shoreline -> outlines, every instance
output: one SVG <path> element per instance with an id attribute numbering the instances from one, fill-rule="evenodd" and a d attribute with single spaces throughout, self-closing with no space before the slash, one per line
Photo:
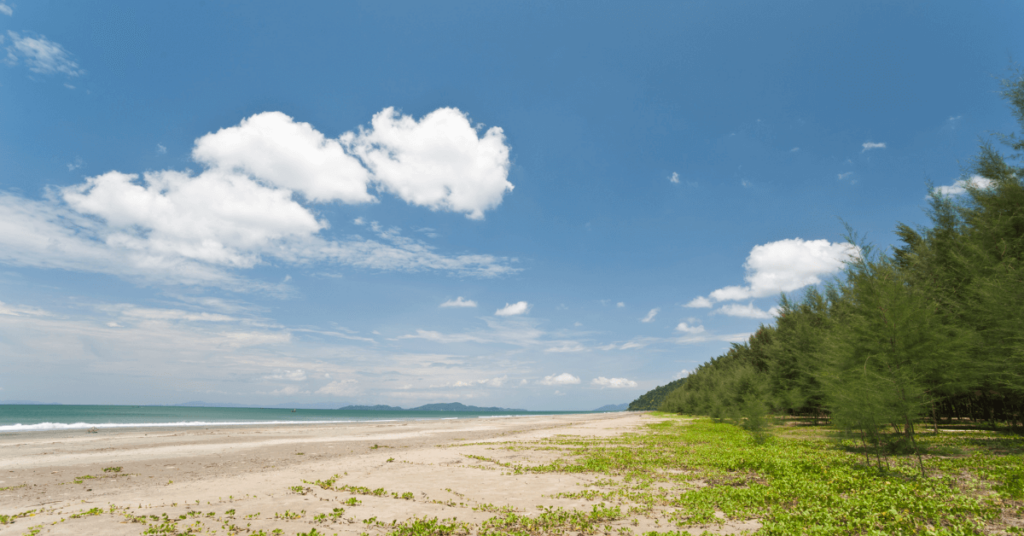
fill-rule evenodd
<path id="1" fill-rule="evenodd" d="M 189 421 L 158 423 L 88 423 L 84 422 L 68 423 L 56 423 L 48 422 L 29 424 L 0 425 L 0 435 L 60 432 L 79 432 L 91 429 L 104 430 L 169 429 L 212 428 L 223 427 L 228 428 L 290 426 L 301 425 L 324 425 L 425 421 L 485 419 L 526 418 L 542 416 L 575 415 L 613 413 L 606 412 L 572 413 L 568 412 L 536 415 L 527 414 L 489 415 L 464 414 L 448 417 L 420 417 L 398 418 L 329 420 L 263 421 Z"/>

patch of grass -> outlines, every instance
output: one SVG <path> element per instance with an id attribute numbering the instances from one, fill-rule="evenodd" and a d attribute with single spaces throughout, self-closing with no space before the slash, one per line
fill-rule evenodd
<path id="1" fill-rule="evenodd" d="M 103 469 L 103 472 L 108 473 L 112 472 L 114 473 L 118 473 L 122 471 L 122 467 L 121 466 L 117 466 L 115 467 L 108 467 Z"/>
<path id="2" fill-rule="evenodd" d="M 424 517 L 422 518 L 414 518 L 403 523 L 397 524 L 390 528 L 388 534 L 396 536 L 457 536 L 470 534 L 471 528 L 467 523 L 459 522 L 454 518 L 447 519 L 429 518 Z"/>
<path id="3" fill-rule="evenodd" d="M 26 511 L 15 514 L 7 515 L 0 515 L 0 525 L 4 525 L 12 523 L 21 518 L 31 517 L 36 513 L 35 509 Z"/>
<path id="4" fill-rule="evenodd" d="M 778 437 L 759 443 L 738 427 L 702 420 L 680 427 L 674 419 L 648 427 L 648 433 L 629 435 L 604 441 L 554 439 L 551 443 L 572 443 L 574 458 L 523 469 L 538 472 L 599 473 L 618 478 L 606 483 L 607 491 L 586 490 L 572 495 L 579 498 L 627 501 L 634 504 L 632 511 L 642 513 L 656 509 L 667 510 L 672 521 L 681 526 L 720 524 L 716 510 L 733 520 L 760 519 L 767 534 L 827 534 L 898 533 L 975 534 L 997 525 L 1002 512 L 1001 501 L 1015 511 L 1024 492 L 1024 459 L 981 452 L 958 458 L 929 457 L 925 462 L 927 478 L 919 477 L 911 456 L 894 456 L 888 470 L 881 472 L 864 461 L 863 456 L 850 451 L 845 441 Z M 940 435 L 932 438 L 932 448 L 956 450 L 963 439 Z M 1004 449 L 1022 443 L 1020 438 L 1001 436 Z"/>
<path id="5" fill-rule="evenodd" d="M 81 518 L 89 516 L 95 516 L 104 513 L 103 509 L 98 507 L 91 508 L 92 509 L 74 514 L 69 517 L 73 519 L 77 518 Z"/>

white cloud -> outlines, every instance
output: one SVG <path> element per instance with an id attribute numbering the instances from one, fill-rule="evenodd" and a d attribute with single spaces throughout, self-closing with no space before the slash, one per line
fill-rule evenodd
<path id="1" fill-rule="evenodd" d="M 31 71 L 40 74 L 49 74 L 62 73 L 68 76 L 75 77 L 85 73 L 75 62 L 71 60 L 68 52 L 60 44 L 47 40 L 43 35 L 38 38 L 23 37 L 13 31 L 7 31 L 12 43 L 7 49 L 9 62 L 16 62 L 19 57 L 23 59 Z"/>
<path id="2" fill-rule="evenodd" d="M 836 176 L 838 176 L 838 180 L 843 180 L 847 178 L 848 177 L 853 175 L 853 172 L 844 172 L 846 173 L 841 173 Z"/>
<path id="3" fill-rule="evenodd" d="M 712 314 L 724 314 L 728 316 L 759 319 L 768 319 L 776 317 L 780 310 L 778 307 L 773 307 L 767 311 L 761 310 L 751 303 L 746 305 L 736 304 L 727 304 L 714 311 Z"/>
<path id="4" fill-rule="evenodd" d="M 512 316 L 525 314 L 529 311 L 530 305 L 525 301 L 522 301 L 512 304 L 507 303 L 505 307 L 498 309 L 495 313 L 496 316 Z"/>
<path id="5" fill-rule="evenodd" d="M 401 115 L 389 107 L 374 115 L 371 129 L 342 135 L 340 141 L 350 153 L 358 156 L 370 171 L 381 189 L 394 194 L 409 203 L 429 208 L 464 213 L 471 219 L 483 219 L 483 212 L 499 205 L 506 191 L 512 191 L 513 186 L 507 179 L 510 161 L 503 131 L 500 127 L 491 127 L 480 138 L 466 114 L 455 108 L 441 108 L 416 121 L 413 117 Z"/>
<path id="6" fill-rule="evenodd" d="M 679 379 L 690 376 L 690 371 L 686 369 L 682 369 L 680 372 L 675 375 L 674 379 Z"/>
<path id="7" fill-rule="evenodd" d="M 362 226 L 366 224 L 365 220 L 361 217 L 358 217 L 353 220 L 353 223 L 356 225 Z"/>
<path id="8" fill-rule="evenodd" d="M 177 320 L 192 321 L 215 322 L 233 322 L 239 319 L 221 314 L 205 312 L 191 312 L 175 309 L 162 309 L 140 308 L 129 306 L 120 311 L 121 316 L 143 320 Z"/>
<path id="9" fill-rule="evenodd" d="M 266 345 L 283 344 L 291 341 L 291 332 L 283 332 L 252 331 L 250 332 L 225 332 L 219 334 L 224 343 L 234 347 L 259 346 Z"/>
<path id="10" fill-rule="evenodd" d="M 862 152 L 875 149 L 886 149 L 886 143 L 880 143 L 866 142 L 862 144 Z"/>
<path id="11" fill-rule="evenodd" d="M 556 353 L 573 353 L 587 350 L 586 347 L 575 341 L 563 341 L 557 345 L 548 348 L 544 350 L 545 352 Z"/>
<path id="12" fill-rule="evenodd" d="M 978 189 L 986 189 L 992 187 L 994 183 L 992 180 L 978 175 L 972 175 L 969 179 L 956 181 L 953 185 L 945 185 L 934 188 L 934 193 L 946 196 L 954 196 L 961 195 L 967 192 L 967 187 L 972 187 Z"/>
<path id="13" fill-rule="evenodd" d="M 821 276 L 833 274 L 842 270 L 845 262 L 852 255 L 859 255 L 859 249 L 847 243 L 832 243 L 824 239 L 809 241 L 797 238 L 787 239 L 756 246 L 752 249 L 745 263 L 747 286 L 729 286 L 713 291 L 709 297 L 715 301 L 733 301 L 770 296 L 783 292 L 789 292 L 806 286 L 821 283 Z M 697 298 L 689 306 L 697 306 L 696 302 L 703 298 Z M 700 301 L 701 306 L 711 306 L 705 301 Z"/>
<path id="14" fill-rule="evenodd" d="M 269 394 L 277 396 L 289 396 L 299 394 L 306 394 L 309 392 L 304 390 L 299 387 L 292 385 L 290 385 L 283 388 L 273 391 Z"/>
<path id="15" fill-rule="evenodd" d="M 792 152 L 798 152 L 800 151 L 800 147 L 794 147 L 789 151 Z"/>
<path id="16" fill-rule="evenodd" d="M 327 138 L 308 123 L 295 122 L 292 118 L 280 112 L 263 112 L 242 120 L 239 125 L 222 129 L 197 139 L 192 153 L 193 159 L 227 175 L 234 171 L 247 174 L 266 184 L 302 193 L 309 200 L 315 202 L 341 201 L 350 204 L 373 202 L 377 199 L 366 191 L 371 175 L 355 157 L 347 153 L 339 140 Z"/>
<path id="17" fill-rule="evenodd" d="M 31 307 L 20 306 L 11 306 L 0 302 L 0 315 L 17 316 L 50 316 L 50 313 L 44 310 Z"/>
<path id="18" fill-rule="evenodd" d="M 265 377 L 265 379 L 274 380 L 301 381 L 306 381 L 307 376 L 304 370 L 300 369 L 296 370 L 286 370 L 280 373 Z"/>
<path id="19" fill-rule="evenodd" d="M 684 307 L 693 308 L 709 308 L 713 307 L 713 302 L 707 298 L 703 297 L 697 297 L 687 303 Z"/>
<path id="20" fill-rule="evenodd" d="M 692 334 L 696 334 L 703 333 L 706 329 L 700 325 L 692 325 L 685 322 L 681 322 L 676 326 L 675 330 L 685 333 Z"/>
<path id="21" fill-rule="evenodd" d="M 650 310 L 644 318 L 639 320 L 644 323 L 648 323 L 652 322 L 660 310 L 659 308 L 655 308 Z"/>
<path id="22" fill-rule="evenodd" d="M 2 13 L 8 16 L 13 16 L 13 9 L 9 6 L 4 3 L 0 2 L 0 13 Z"/>
<path id="23" fill-rule="evenodd" d="M 487 317 L 483 319 L 488 325 L 488 329 L 458 334 L 445 334 L 439 332 L 419 329 L 413 334 L 399 336 L 396 340 L 409 339 L 422 339 L 442 343 L 461 343 L 466 342 L 507 344 L 521 347 L 538 345 L 544 343 L 556 343 L 560 341 L 544 341 L 546 333 L 535 327 L 537 322 L 526 317 L 496 318 Z"/>
<path id="24" fill-rule="evenodd" d="M 363 175 L 346 183 L 335 168 L 346 162 L 356 164 L 345 173 L 366 174 L 353 157 L 344 154 L 338 141 L 327 140 L 308 125 L 296 123 L 283 114 L 269 113 L 252 116 L 239 125 L 198 139 L 194 155 L 209 167 L 199 173 L 165 170 L 136 175 L 113 171 L 86 179 L 84 183 L 51 190 L 47 201 L 33 201 L 0 192 L 0 263 L 108 273 L 160 283 L 218 285 L 237 289 L 268 286 L 241 281 L 232 270 L 252 268 L 272 258 L 290 264 L 325 262 L 373 269 L 407 271 L 437 270 L 487 277 L 519 271 L 508 266 L 506 260 L 487 255 L 444 256 L 422 242 L 402 236 L 398 230 L 371 226 L 378 239 L 367 239 L 357 236 L 333 242 L 320 237 L 329 224 L 293 198 L 292 187 L 311 200 L 339 199 L 348 202 L 375 199 L 366 193 Z"/>
<path id="25" fill-rule="evenodd" d="M 621 308 L 625 307 L 625 306 L 624 302 L 617 302 L 616 305 L 616 307 Z"/>
<path id="26" fill-rule="evenodd" d="M 564 373 L 556 375 L 550 375 L 537 382 L 542 385 L 561 385 L 580 384 L 580 378 L 568 373 Z"/>
<path id="27" fill-rule="evenodd" d="M 410 335 L 402 335 L 397 339 L 422 339 L 442 343 L 451 343 L 474 342 L 482 343 L 491 342 L 489 339 L 469 334 L 453 334 L 449 335 L 434 331 L 417 329 L 416 334 Z"/>
<path id="28" fill-rule="evenodd" d="M 288 191 L 265 188 L 241 175 L 208 171 L 196 177 L 174 171 L 145 173 L 142 185 L 136 182 L 137 176 L 114 172 L 87 179 L 86 183 L 61 189 L 62 199 L 77 213 L 98 217 L 106 222 L 103 239 L 107 244 L 156 256 L 179 257 L 216 265 L 249 268 L 259 263 L 261 253 L 278 250 L 293 239 L 308 238 L 328 225 L 316 220 L 313 214 L 291 199 Z"/>
<path id="29" fill-rule="evenodd" d="M 477 307 L 477 303 L 472 300 L 467 300 L 460 296 L 453 300 L 448 300 L 442 303 L 439 307 L 446 308 L 446 307 L 469 308 L 473 308 Z"/>
<path id="30" fill-rule="evenodd" d="M 161 154 L 165 154 L 167 153 L 167 149 L 164 145 L 160 144 L 157 144 L 157 153 Z"/>
<path id="31" fill-rule="evenodd" d="M 673 172 L 669 178 L 670 183 L 674 183 L 678 184 L 680 182 L 679 180 L 679 176 L 677 172 Z"/>
<path id="32" fill-rule="evenodd" d="M 507 376 L 486 379 L 463 381 L 457 381 L 450 386 L 457 387 L 469 387 L 483 385 L 494 387 L 501 387 L 507 380 Z"/>
<path id="33" fill-rule="evenodd" d="M 316 391 L 316 394 L 339 396 L 351 395 L 353 391 L 351 384 L 355 384 L 355 380 L 336 380 L 325 385 Z"/>
<path id="34" fill-rule="evenodd" d="M 745 188 L 750 188 L 752 185 L 752 183 L 744 179 L 742 180 L 741 181 L 741 185 Z"/>
<path id="35" fill-rule="evenodd" d="M 635 388 L 638 384 L 634 381 L 623 378 L 614 378 L 596 377 L 591 382 L 592 385 L 611 388 Z"/>

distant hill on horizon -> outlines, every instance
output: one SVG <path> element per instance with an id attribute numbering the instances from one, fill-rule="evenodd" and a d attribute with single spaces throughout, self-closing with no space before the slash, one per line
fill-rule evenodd
<path id="1" fill-rule="evenodd" d="M 599 412 L 612 412 L 625 411 L 629 408 L 629 403 L 623 403 L 619 404 L 611 404 L 600 407 L 592 411 Z"/>
<path id="2" fill-rule="evenodd" d="M 453 402 L 455 403 L 435 403 L 407 409 L 395 406 L 381 405 L 366 406 L 360 405 L 353 405 L 337 408 L 341 410 L 382 411 L 407 411 L 411 412 L 420 411 L 465 412 L 528 412 L 524 409 L 517 409 L 494 407 L 481 407 L 461 404 L 463 403 Z"/>
<path id="3" fill-rule="evenodd" d="M 341 410 L 378 411 L 405 411 L 405 409 L 397 406 L 381 405 L 348 405 L 337 409 Z"/>

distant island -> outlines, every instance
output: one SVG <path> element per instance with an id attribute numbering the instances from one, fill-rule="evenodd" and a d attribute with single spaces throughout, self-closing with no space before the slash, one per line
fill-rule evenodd
<path id="1" fill-rule="evenodd" d="M 624 403 L 620 404 L 611 404 L 603 406 L 592 411 L 596 412 L 614 412 L 627 411 L 629 403 Z"/>
<path id="2" fill-rule="evenodd" d="M 413 408 L 407 409 L 395 406 L 383 405 L 374 405 L 370 406 L 362 405 L 350 405 L 337 409 L 342 410 L 375 411 L 395 411 L 424 412 L 428 411 L 443 412 L 528 412 L 524 409 L 517 409 L 494 407 L 487 407 L 469 406 L 457 402 L 452 403 L 440 403 L 428 404 Z"/>

